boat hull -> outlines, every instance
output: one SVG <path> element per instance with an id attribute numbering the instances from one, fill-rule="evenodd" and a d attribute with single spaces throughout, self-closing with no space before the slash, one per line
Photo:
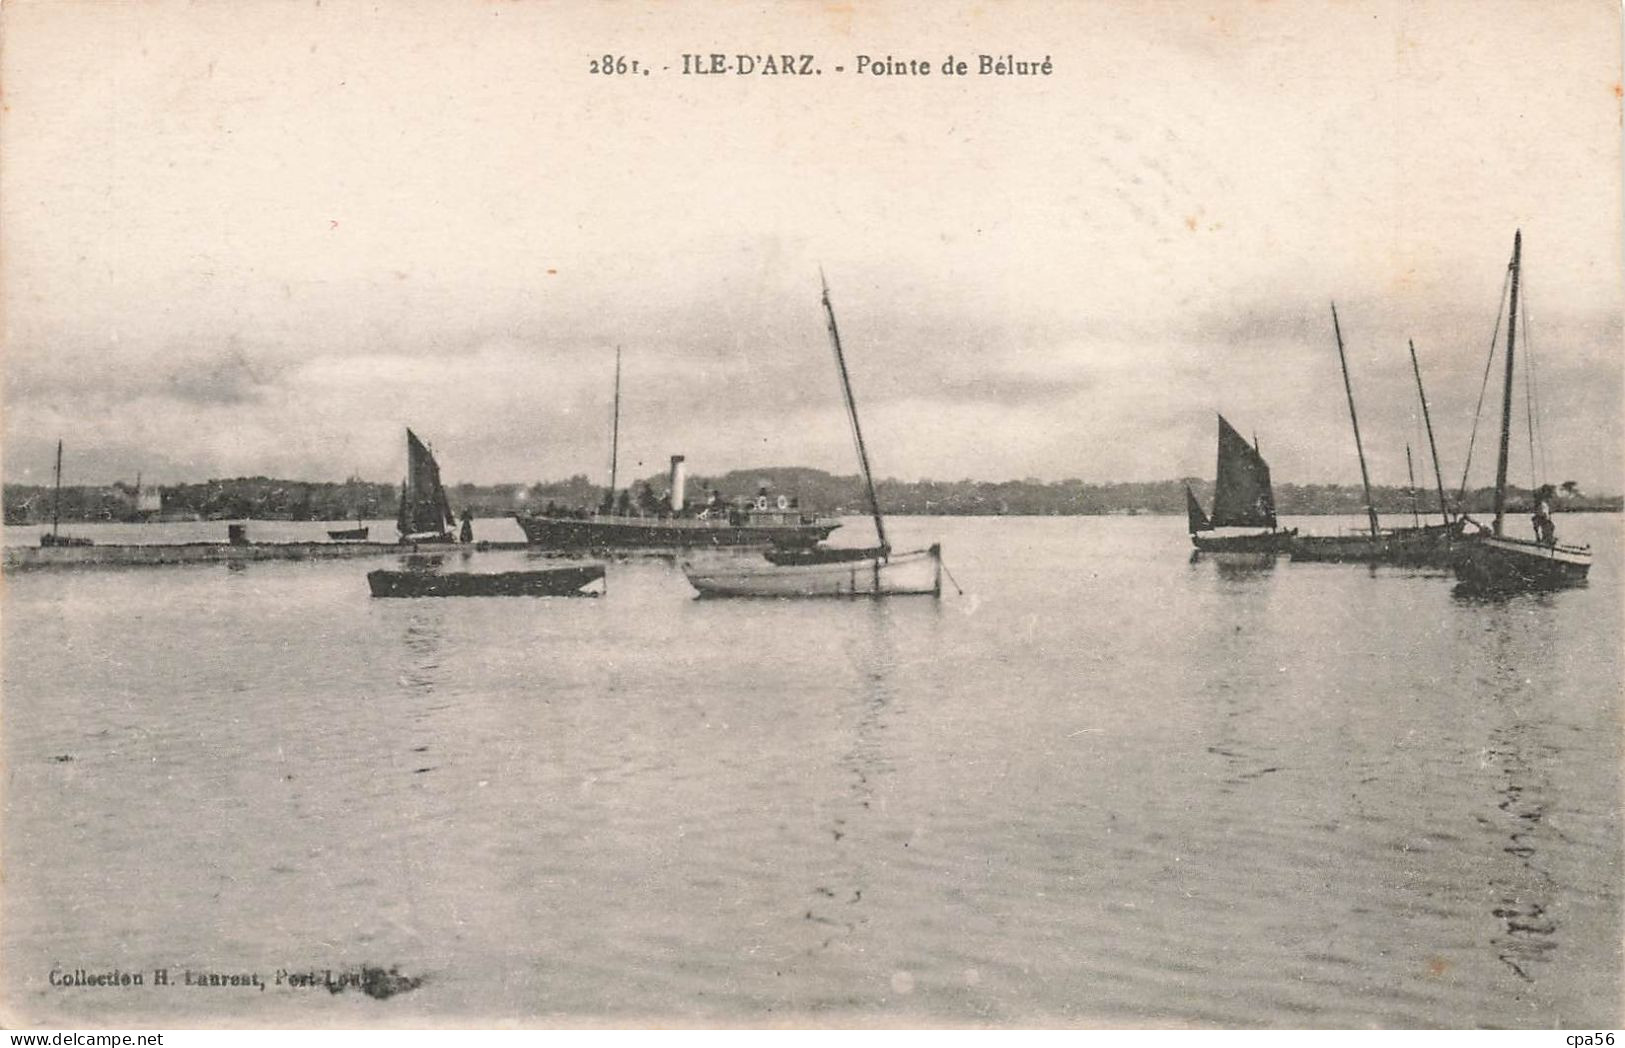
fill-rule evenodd
<path id="1" fill-rule="evenodd" d="M 373 597 L 494 597 L 567 596 L 580 594 L 584 587 L 603 578 L 605 570 L 603 565 L 584 565 L 541 570 L 492 573 L 459 572 L 442 574 L 425 572 L 378 570 L 368 573 L 368 583 Z"/>
<path id="2" fill-rule="evenodd" d="M 1198 552 L 1216 554 L 1266 554 L 1289 553 L 1296 529 L 1244 535 L 1222 536 L 1200 533 L 1191 533 L 1192 544 Z"/>
<path id="3" fill-rule="evenodd" d="M 1291 559 L 1296 562 L 1381 563 L 1412 566 L 1429 566 L 1443 569 L 1453 567 L 1460 541 L 1461 523 L 1384 530 L 1374 535 L 1367 532 L 1341 535 L 1313 535 L 1296 537 L 1291 544 Z"/>
<path id="4" fill-rule="evenodd" d="M 600 516 L 587 517 L 515 516 L 530 545 L 551 550 L 592 549 L 682 549 L 736 547 L 762 547 L 805 548 L 820 542 L 841 525 L 837 521 L 823 520 L 812 521 L 787 513 L 770 522 L 734 524 L 725 519 L 673 518 L 668 519 Z"/>
<path id="5" fill-rule="evenodd" d="M 1591 561 L 1590 548 L 1547 544 L 1503 537 L 1484 536 L 1462 542 L 1455 564 L 1455 572 L 1462 586 L 1472 592 L 1498 593 L 1553 589 L 1583 584 L 1587 578 Z"/>
<path id="6" fill-rule="evenodd" d="M 686 577 L 702 597 L 804 598 L 817 597 L 864 597 L 914 595 L 941 596 L 941 563 L 939 546 L 928 549 L 893 555 L 885 559 L 874 557 L 829 563 L 776 565 L 763 558 L 734 558 L 682 565 Z"/>
<path id="7" fill-rule="evenodd" d="M 346 530 L 330 530 L 326 533 L 332 541 L 363 541 L 367 539 L 370 529 L 366 527 Z"/>

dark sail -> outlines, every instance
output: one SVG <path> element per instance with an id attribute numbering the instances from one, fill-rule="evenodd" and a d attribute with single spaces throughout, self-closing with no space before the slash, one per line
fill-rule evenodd
<path id="1" fill-rule="evenodd" d="M 405 536 L 429 533 L 439 534 L 455 524 L 455 519 L 442 485 L 437 465 L 430 451 L 409 428 L 407 434 L 408 458 L 408 474 L 403 489 L 397 529 Z"/>
<path id="2" fill-rule="evenodd" d="M 1188 485 L 1186 485 L 1187 503 L 1187 510 L 1189 525 L 1189 531 L 1193 533 L 1211 530 L 1213 526 Z"/>
<path id="3" fill-rule="evenodd" d="M 1276 519 L 1269 468 L 1256 449 L 1220 415 L 1219 419 L 1218 454 L 1215 500 L 1211 520 L 1212 527 L 1276 527 Z"/>

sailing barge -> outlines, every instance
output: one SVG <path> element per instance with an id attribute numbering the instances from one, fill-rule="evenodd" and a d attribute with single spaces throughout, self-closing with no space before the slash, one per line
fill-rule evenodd
<path id="1" fill-rule="evenodd" d="M 1334 303 L 1331 308 L 1336 343 L 1361 473 L 1369 530 L 1332 535 L 1296 535 L 1291 544 L 1292 561 L 1424 565 L 1448 568 L 1452 562 L 1454 543 L 1462 528 L 1461 522 L 1451 519 L 1446 508 L 1444 524 L 1385 529 L 1381 528 L 1374 503 L 1337 311 Z M 1418 369 L 1417 376 L 1419 393 L 1422 387 Z M 1434 459 L 1437 473 L 1437 454 L 1435 448 Z"/>
<path id="2" fill-rule="evenodd" d="M 1278 529 L 1269 467 L 1255 443 L 1250 445 L 1220 414 L 1218 420 L 1218 456 L 1213 509 L 1211 516 L 1205 512 L 1188 485 L 1186 489 L 1188 521 L 1191 540 L 1196 550 L 1203 553 L 1265 555 L 1288 552 L 1296 531 Z M 1218 528 L 1263 528 L 1268 530 L 1246 534 L 1214 534 Z"/>

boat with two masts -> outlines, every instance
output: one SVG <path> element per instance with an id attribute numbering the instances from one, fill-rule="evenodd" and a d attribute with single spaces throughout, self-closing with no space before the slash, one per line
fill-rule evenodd
<path id="1" fill-rule="evenodd" d="M 1505 534 L 1508 469 L 1517 337 L 1521 254 L 1521 230 L 1516 232 L 1509 270 L 1509 301 L 1502 408 L 1492 527 L 1463 537 L 1454 565 L 1456 576 L 1465 592 L 1495 594 L 1560 588 L 1585 583 L 1592 559 L 1590 547 L 1558 543 L 1543 486 L 1535 489 L 1534 523 L 1537 533 L 1534 540 L 1515 538 Z M 1535 427 L 1531 421 L 1531 442 Z"/>
<path id="2" fill-rule="evenodd" d="M 833 307 L 821 273 L 822 301 L 845 405 L 863 477 L 868 507 L 875 527 L 877 546 L 860 548 L 816 546 L 769 550 L 759 558 L 747 556 L 684 561 L 684 574 L 702 597 L 777 597 L 781 598 L 919 595 L 940 596 L 943 569 L 939 544 L 905 553 L 891 550 L 878 500 Z"/>
<path id="3" fill-rule="evenodd" d="M 1384 529 L 1380 524 L 1373 497 L 1338 315 L 1334 303 L 1331 308 L 1336 343 L 1361 473 L 1368 528 L 1330 535 L 1297 535 L 1291 543 L 1291 559 L 1295 562 L 1324 562 L 1450 566 L 1454 541 L 1461 531 L 1462 522 L 1450 518 L 1447 508 L 1444 523 Z M 1420 392 L 1420 374 L 1418 369 L 1417 378 Z"/>
<path id="4" fill-rule="evenodd" d="M 1186 485 L 1188 524 L 1192 543 L 1198 552 L 1216 554 L 1271 555 L 1288 552 L 1295 531 L 1278 528 L 1269 468 L 1256 443 L 1250 444 L 1219 414 L 1217 465 L 1213 508 L 1211 515 L 1205 512 L 1190 487 Z M 1219 533 L 1217 529 L 1250 529 L 1243 533 Z"/>

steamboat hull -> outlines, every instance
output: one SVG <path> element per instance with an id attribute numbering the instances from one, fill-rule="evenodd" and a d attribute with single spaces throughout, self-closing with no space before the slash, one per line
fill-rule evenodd
<path id="1" fill-rule="evenodd" d="M 883 558 L 874 557 L 829 563 L 776 565 L 761 558 L 735 558 L 682 566 L 687 577 L 701 597 L 799 598 L 814 597 L 870 597 L 904 595 L 941 596 L 941 563 L 939 550 L 935 548 Z"/>
<path id="2" fill-rule="evenodd" d="M 840 525 L 836 521 L 813 521 L 793 518 L 767 523 L 734 524 L 724 520 L 591 517 L 587 518 L 521 516 L 515 517 L 530 546 L 547 549 L 671 549 L 759 547 L 807 548 L 824 539 Z"/>
<path id="3" fill-rule="evenodd" d="M 1556 589 L 1583 584 L 1588 576 L 1591 559 L 1590 548 L 1544 544 L 1522 540 L 1485 536 L 1460 544 L 1455 565 L 1456 576 L 1464 589 L 1479 593 L 1500 593 Z"/>

